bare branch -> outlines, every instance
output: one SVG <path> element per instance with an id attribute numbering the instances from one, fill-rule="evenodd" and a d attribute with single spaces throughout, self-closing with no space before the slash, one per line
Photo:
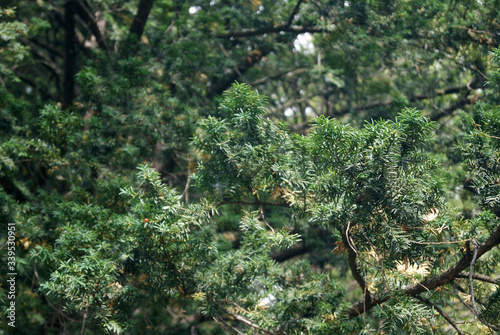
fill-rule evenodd
<path id="1" fill-rule="evenodd" d="M 223 78 L 216 80 L 212 84 L 207 91 L 207 96 L 211 96 L 220 94 L 225 90 L 237 79 L 249 69 L 261 60 L 261 59 L 272 51 L 271 46 L 260 46 L 251 51 L 239 64 L 236 68 L 231 71 L 228 75 Z M 278 25 L 274 25 L 266 27 L 229 32 L 217 35 L 216 36 L 220 38 L 226 38 L 247 37 L 271 33 L 278 32 L 289 32 L 297 34 L 308 32 L 321 32 L 325 29 L 316 27 L 304 27 L 291 25 L 292 22 L 299 9 L 302 0 L 299 0 L 292 12 L 286 24 Z"/>
<path id="2" fill-rule="evenodd" d="M 493 278 L 483 275 L 475 273 L 472 273 L 472 279 L 473 279 L 490 283 L 495 284 L 500 284 L 500 278 Z M 466 272 L 465 273 L 461 273 L 456 276 L 458 278 L 470 278 L 471 273 Z"/>
<path id="3" fill-rule="evenodd" d="M 200 335 L 198 328 L 198 327 L 193 325 L 190 330 L 190 335 Z"/>
<path id="4" fill-rule="evenodd" d="M 342 240 L 344 244 L 348 251 L 348 263 L 351 271 L 354 278 L 358 283 L 360 287 L 364 292 L 366 288 L 366 283 L 364 279 L 361 275 L 357 266 L 356 260 L 357 256 L 357 250 L 354 245 L 352 240 L 349 236 L 350 223 L 349 222 L 342 233 Z"/>
<path id="5" fill-rule="evenodd" d="M 360 227 L 361 231 L 367 242 L 369 243 L 376 255 L 380 265 L 382 278 L 383 284 L 386 288 L 390 290 L 390 288 L 387 284 L 386 281 L 386 277 L 384 268 L 384 264 L 383 259 L 375 245 L 373 244 L 366 234 L 365 231 L 361 225 Z"/>
<path id="6" fill-rule="evenodd" d="M 260 205 L 260 216 L 262 220 L 266 225 L 273 233 L 275 232 L 272 226 L 271 227 L 267 221 L 266 222 L 265 216 L 264 214 L 262 205 Z"/>
<path id="7" fill-rule="evenodd" d="M 289 26 L 291 26 L 292 23 L 294 18 L 298 12 L 298 11 L 303 0 L 298 0 L 297 3 L 288 19 L 287 24 Z"/>
<path id="8" fill-rule="evenodd" d="M 248 29 L 242 29 L 244 30 L 225 32 L 225 33 L 216 35 L 217 37 L 222 38 L 228 38 L 249 37 L 273 33 L 286 32 L 297 34 L 306 33 L 306 32 L 313 33 L 318 33 L 327 31 L 323 28 L 319 27 L 307 27 L 292 25 L 293 20 L 297 13 L 303 0 L 299 0 L 293 10 L 287 21 L 287 23 L 279 25 L 273 25 L 264 27 Z"/>
<path id="9" fill-rule="evenodd" d="M 341 231 L 342 237 L 342 241 L 344 245 L 348 251 L 348 264 L 352 274 L 354 278 L 362 290 L 365 298 L 362 301 L 366 309 L 366 305 L 371 301 L 371 295 L 367 287 L 366 282 L 359 270 L 357 264 L 356 260 L 359 255 L 353 241 L 349 236 L 350 224 L 349 221 L 342 232 Z"/>
<path id="10" fill-rule="evenodd" d="M 26 44 L 29 43 L 30 43 L 37 46 L 47 50 L 52 55 L 59 56 L 57 57 L 64 58 L 64 54 L 59 50 L 45 43 L 40 40 L 35 38 L 32 38 L 28 40 L 24 39 L 21 39 L 22 42 Z"/>
<path id="11" fill-rule="evenodd" d="M 218 207 L 228 204 L 238 204 L 245 205 L 264 206 L 272 206 L 285 207 L 289 207 L 289 204 L 285 203 L 280 203 L 262 202 L 258 201 L 254 202 L 238 201 L 221 201 L 215 206 Z"/>
<path id="12" fill-rule="evenodd" d="M 87 314 L 87 308 L 84 312 L 82 324 L 81 330 L 80 334 L 83 335 L 85 330 L 85 326 Z"/>
<path id="13" fill-rule="evenodd" d="M 456 330 L 458 334 L 462 335 L 466 335 L 465 334 L 457 325 L 450 316 L 446 313 L 438 306 L 429 300 L 419 295 L 415 295 L 414 298 L 434 308 L 451 326 Z"/>
<path id="14" fill-rule="evenodd" d="M 420 94 L 416 94 L 408 98 L 408 102 L 412 102 L 429 99 L 437 96 L 441 96 L 463 92 L 468 90 L 468 86 L 456 86 L 443 89 L 437 90 L 429 94 L 425 94 L 421 93 Z M 343 109 L 333 112 L 334 116 L 340 116 L 348 113 L 352 111 L 358 112 L 379 107 L 390 105 L 395 102 L 391 98 L 386 100 L 372 102 L 365 105 L 359 106 L 352 109 Z"/>
<path id="15" fill-rule="evenodd" d="M 460 296 L 457 291 L 458 290 L 462 291 L 460 287 L 454 283 L 452 284 L 455 290 L 456 294 L 456 296 L 460 301 L 470 312 L 476 316 L 479 321 L 480 322 L 489 328 L 495 331 L 498 331 L 498 328 L 490 324 L 485 320 L 478 314 L 475 313 L 475 310 L 465 303 L 465 302 Z"/>
<path id="16" fill-rule="evenodd" d="M 21 42 L 26 45 L 30 47 L 32 54 L 38 59 L 40 63 L 44 64 L 56 77 L 59 81 L 64 75 L 64 73 L 58 66 L 45 52 L 41 50 L 38 43 L 36 43 L 32 40 L 21 38 Z M 51 52 L 55 51 L 55 55 L 65 57 L 59 52 L 52 48 L 48 51 Z"/>
<path id="17" fill-rule="evenodd" d="M 440 113 L 433 115 L 429 116 L 432 121 L 437 121 L 443 117 L 450 115 L 456 110 L 461 108 L 471 101 L 466 97 L 456 101 L 456 102 L 447 108 L 444 109 L 440 111 Z"/>
<path id="18" fill-rule="evenodd" d="M 229 38 L 246 37 L 250 37 L 260 35 L 282 32 L 288 32 L 296 34 L 300 34 L 308 32 L 311 33 L 318 33 L 327 31 L 323 28 L 317 27 L 307 27 L 292 25 L 284 24 L 277 26 L 271 26 L 251 29 L 247 29 L 238 31 L 234 31 L 216 35 L 217 37 L 222 38 Z"/>
<path id="19" fill-rule="evenodd" d="M 220 317 L 214 316 L 213 318 L 216 323 L 222 328 L 230 333 L 232 333 L 240 335 L 245 335 L 237 329 L 233 327 L 227 323 Z"/>
<path id="20" fill-rule="evenodd" d="M 25 83 L 35 89 L 39 91 L 43 98 L 47 100 L 51 99 L 52 100 L 57 101 L 57 98 L 47 90 L 46 89 L 45 87 L 40 87 L 43 85 L 38 85 L 30 78 L 24 74 L 14 71 L 15 75 Z M 59 78 L 53 69 L 49 68 L 50 72 L 51 71 L 54 76 L 57 83 L 59 83 Z M 38 71 L 35 70 L 35 77 L 36 75 Z"/>
<path id="21" fill-rule="evenodd" d="M 258 330 L 266 334 L 275 335 L 280 334 L 275 332 L 263 329 L 256 324 L 250 320 L 240 315 L 235 314 L 230 312 L 219 304 L 217 304 L 217 307 L 225 313 L 237 320 L 245 324 L 246 325 Z"/>
<path id="22" fill-rule="evenodd" d="M 75 6 L 76 12 L 83 20 L 91 31 L 95 37 L 99 47 L 107 52 L 108 56 L 110 56 L 110 50 L 103 36 L 102 35 L 98 25 L 97 24 L 97 19 L 87 8 L 80 0 L 75 0 Z"/>
<path id="23" fill-rule="evenodd" d="M 312 250 L 312 247 L 304 243 L 299 243 L 298 245 L 282 251 L 277 251 L 270 254 L 271 258 L 278 262 L 283 262 L 287 260 L 297 256 L 302 255 Z"/>
<path id="24" fill-rule="evenodd" d="M 470 264 L 469 282 L 470 282 L 471 297 L 472 303 L 474 309 L 475 315 L 479 317 L 479 312 L 476 305 L 474 294 L 473 275 L 473 267 L 477 258 L 477 248 L 478 246 L 476 241 L 472 240 L 473 243 L 475 248 L 474 249 L 474 253 L 473 258 Z"/>

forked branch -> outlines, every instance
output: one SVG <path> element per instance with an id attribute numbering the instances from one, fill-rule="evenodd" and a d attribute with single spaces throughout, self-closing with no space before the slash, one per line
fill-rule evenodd
<path id="1" fill-rule="evenodd" d="M 430 291 L 449 283 L 460 274 L 464 270 L 469 267 L 473 259 L 473 254 L 469 249 L 463 253 L 463 257 L 450 268 L 442 273 L 412 285 L 403 291 L 404 294 L 410 296 L 415 296 L 426 291 Z M 365 298 L 355 303 L 348 312 L 349 319 L 355 318 L 374 307 L 383 303 L 390 299 L 390 295 L 380 295 L 367 299 Z M 500 245 L 500 227 L 499 225 L 489 238 L 483 243 L 477 247 L 477 260 L 479 258 L 494 247 Z"/>

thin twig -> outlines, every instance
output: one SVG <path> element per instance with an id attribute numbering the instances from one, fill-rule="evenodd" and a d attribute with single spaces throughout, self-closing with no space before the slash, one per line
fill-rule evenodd
<path id="1" fill-rule="evenodd" d="M 483 324 L 489 328 L 495 331 L 497 331 L 500 329 L 492 325 L 485 320 L 477 314 L 475 314 L 475 312 L 473 308 L 472 308 L 463 301 L 458 293 L 458 289 L 456 288 L 459 288 L 456 284 L 452 283 L 453 286 L 456 292 L 456 295 L 457 297 L 460 301 L 472 314 L 476 315 L 477 319 Z"/>
<path id="2" fill-rule="evenodd" d="M 474 239 L 466 239 L 468 240 L 453 241 L 435 242 L 420 242 L 411 240 L 407 240 L 411 243 L 423 245 L 435 245 L 450 244 L 454 244 L 468 242 Z"/>
<path id="3" fill-rule="evenodd" d="M 269 227 L 274 234 L 275 232 L 272 226 L 270 226 L 268 222 L 266 220 L 264 214 L 262 205 L 260 205 L 260 216 L 262 220 L 262 221 L 267 225 L 268 229 Z"/>
<path id="4" fill-rule="evenodd" d="M 180 196 L 178 197 L 180 198 L 184 197 L 186 205 L 189 203 L 189 195 L 188 191 L 190 186 L 190 181 L 191 179 L 189 174 L 188 173 L 186 184 L 184 190 Z"/>
<path id="5" fill-rule="evenodd" d="M 476 124 L 474 126 L 475 128 L 480 134 L 490 138 L 497 139 L 499 139 L 500 141 L 500 137 L 489 135 L 483 132 L 479 129 L 477 128 L 481 126 L 477 124 Z"/>
<path id="6" fill-rule="evenodd" d="M 309 32 L 310 33 L 319 33 L 327 31 L 327 29 L 320 27 L 306 27 L 293 25 L 283 24 L 284 25 L 261 27 L 262 28 L 246 29 L 238 31 L 231 31 L 216 35 L 216 37 L 221 38 L 229 38 L 248 37 L 266 34 L 276 33 L 283 32 L 288 32 L 298 34 Z"/>
<path id="7" fill-rule="evenodd" d="M 86 319 L 87 313 L 87 308 L 84 313 L 83 318 L 81 332 L 80 334 L 82 335 L 84 334 L 85 326 Z"/>
<path id="8" fill-rule="evenodd" d="M 252 205 L 257 206 L 271 206 L 286 207 L 290 207 L 289 204 L 285 203 L 277 203 L 265 202 L 257 201 L 253 202 L 241 201 L 222 201 L 217 204 L 216 203 L 216 207 L 219 207 L 223 205 L 230 204 Z"/>
<path id="9" fill-rule="evenodd" d="M 366 301 L 371 300 L 371 296 L 366 283 L 365 278 L 367 277 L 366 273 L 366 269 L 364 265 L 363 261 L 361 261 L 361 265 L 363 272 L 364 277 L 360 278 L 357 278 L 356 273 L 356 262 L 355 257 L 352 261 L 351 273 L 353 271 L 353 275 L 362 289 L 364 297 L 363 302 L 363 307 L 366 311 Z M 350 248 L 357 258 L 362 259 L 359 254 L 353 240 L 350 238 L 349 234 L 350 226 L 351 222 L 349 221 L 346 228 L 345 235 L 348 244 Z M 366 330 L 371 334 L 371 332 L 366 322 L 365 318 L 365 314 L 363 313 L 362 319 Z M 358 271 L 359 277 L 361 276 Z"/>
<path id="10" fill-rule="evenodd" d="M 460 329 L 451 317 L 447 314 L 438 306 L 434 304 L 434 303 L 427 299 L 416 294 L 415 298 L 428 305 L 434 308 L 451 326 L 456 329 L 457 333 L 461 335 L 462 335 L 466 334 L 462 331 Z"/>
<path id="11" fill-rule="evenodd" d="M 302 0 L 298 0 L 296 5 L 287 22 L 287 26 L 290 26 L 292 23 L 295 16 L 298 12 L 300 6 L 302 2 Z"/>
<path id="12" fill-rule="evenodd" d="M 77 320 L 70 317 L 65 314 L 60 307 L 55 307 L 44 293 L 41 293 L 41 294 L 44 298 L 47 304 L 54 310 L 63 318 L 73 322 L 77 322 Z M 38 273 L 36 267 L 36 262 L 34 262 L 33 265 L 34 275 L 38 282 L 40 282 L 39 274 Z M 61 323 L 64 324 L 63 320 L 61 320 Z"/>
<path id="13" fill-rule="evenodd" d="M 278 79 L 286 75 L 291 75 L 289 74 L 295 75 L 304 73 L 308 71 L 309 70 L 305 67 L 302 66 L 287 70 L 271 76 L 268 75 L 259 79 L 256 80 L 250 83 L 251 86 L 255 86 L 260 85 L 267 82 L 267 81 L 272 80 Z"/>
<path id="14" fill-rule="evenodd" d="M 471 299 L 475 314 L 475 315 L 479 317 L 479 314 L 475 300 L 474 292 L 473 277 L 473 270 L 474 264 L 477 258 L 478 245 L 476 241 L 477 240 L 471 240 L 474 245 L 474 253 L 473 258 L 470 264 L 469 280 L 470 284 L 471 295 Z"/>
<path id="15" fill-rule="evenodd" d="M 472 276 L 473 279 L 477 280 L 494 284 L 500 284 L 500 278 L 493 278 L 483 275 L 475 273 L 473 273 Z M 467 272 L 459 274 L 455 277 L 460 278 L 469 278 L 471 274 Z"/>
<path id="16" fill-rule="evenodd" d="M 240 335 L 244 335 L 244 334 L 234 327 L 230 325 L 221 318 L 216 316 L 213 317 L 213 318 L 219 326 L 220 326 L 227 331 Z"/>
<path id="17" fill-rule="evenodd" d="M 193 325 L 190 330 L 190 335 L 200 335 L 198 328 L 198 327 Z"/>
<path id="18" fill-rule="evenodd" d="M 248 319 L 240 315 L 235 314 L 230 312 L 219 304 L 217 304 L 217 307 L 225 313 L 237 320 L 249 326 L 267 334 L 273 335 L 277 335 L 278 333 L 271 331 L 263 329 Z"/>
<path id="19" fill-rule="evenodd" d="M 383 260 L 377 249 L 373 244 L 366 234 L 362 226 L 360 226 L 362 234 L 368 242 L 374 251 L 377 257 L 380 264 L 381 268 L 382 279 L 384 287 L 385 287 L 391 291 L 391 289 L 388 285 L 387 286 L 385 273 Z"/>

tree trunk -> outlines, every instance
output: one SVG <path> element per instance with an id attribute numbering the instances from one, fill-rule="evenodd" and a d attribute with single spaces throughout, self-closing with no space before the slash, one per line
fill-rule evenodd
<path id="1" fill-rule="evenodd" d="M 135 34 L 139 39 L 142 35 L 153 4 L 154 0 L 141 0 L 139 4 L 137 13 L 131 26 L 130 31 L 131 34 Z"/>
<path id="2" fill-rule="evenodd" d="M 68 0 L 65 4 L 65 56 L 64 75 L 63 98 L 63 107 L 64 109 L 68 107 L 72 104 L 74 97 L 74 93 L 75 87 L 74 78 L 76 70 L 76 45 L 75 22 L 75 7 L 74 0 Z"/>

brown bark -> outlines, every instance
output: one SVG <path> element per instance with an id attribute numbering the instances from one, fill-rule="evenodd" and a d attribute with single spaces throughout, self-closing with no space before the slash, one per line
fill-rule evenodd
<path id="1" fill-rule="evenodd" d="M 473 258 L 473 254 L 467 247 L 461 259 L 450 268 L 439 275 L 426 279 L 403 290 L 403 294 L 410 296 L 415 296 L 421 293 L 433 290 L 444 285 L 449 283 L 454 279 L 459 276 L 459 274 L 469 266 Z M 374 307 L 383 303 L 390 299 L 390 295 L 379 295 L 367 300 L 363 299 L 355 303 L 348 312 L 348 315 L 351 319 L 360 315 Z M 500 226 L 498 226 L 491 236 L 482 244 L 478 247 L 477 258 L 479 258 L 494 247 L 500 245 Z"/>
<path id="2" fill-rule="evenodd" d="M 142 35 L 148 18 L 154 2 L 154 0 L 140 0 L 137 13 L 134 19 L 129 32 L 136 35 L 139 39 Z"/>
<path id="3" fill-rule="evenodd" d="M 348 252 L 348 265 L 354 278 L 362 290 L 365 297 L 363 301 L 365 305 L 371 301 L 371 295 L 366 286 L 366 282 L 359 269 L 357 263 L 357 252 L 356 248 L 353 243 L 350 239 L 349 234 L 349 230 L 350 226 L 349 224 L 344 227 L 342 233 L 341 231 L 342 237 L 342 241 L 344 245 Z"/>
<path id="4" fill-rule="evenodd" d="M 68 0 L 65 4 L 65 12 L 64 16 L 65 22 L 65 56 L 63 90 L 63 108 L 69 107 L 72 103 L 74 98 L 75 84 L 74 78 L 76 71 L 76 49 L 75 18 L 75 0 Z"/>
<path id="5" fill-rule="evenodd" d="M 471 101 L 466 97 L 456 101 L 455 103 L 448 107 L 442 110 L 438 113 L 434 115 L 431 115 L 430 118 L 433 121 L 437 121 L 442 118 L 446 116 L 450 115 L 456 110 L 461 108 L 469 103 Z"/>

